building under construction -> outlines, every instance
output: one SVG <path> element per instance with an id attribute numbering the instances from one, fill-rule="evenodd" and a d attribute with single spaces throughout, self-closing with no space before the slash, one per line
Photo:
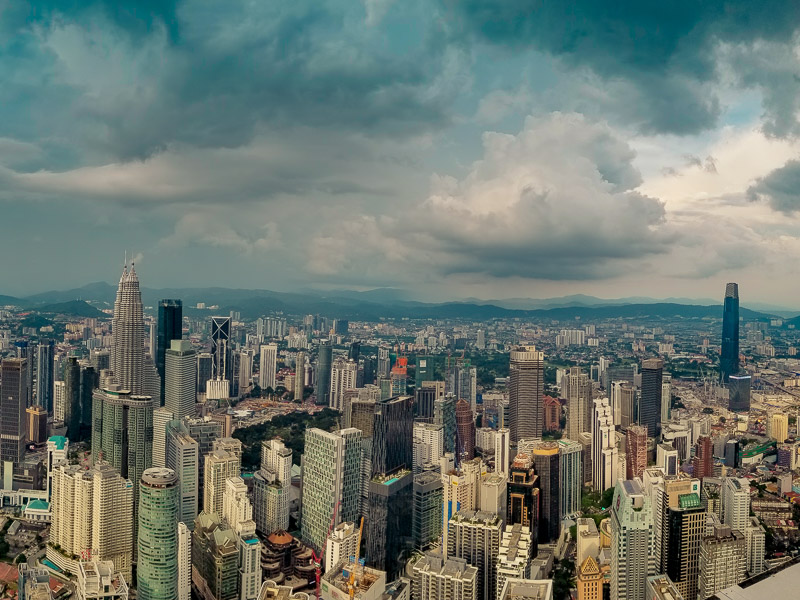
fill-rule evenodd
<path id="1" fill-rule="evenodd" d="M 321 600 L 378 600 L 386 588 L 386 575 L 384 571 L 379 570 L 364 566 L 358 562 L 342 561 L 332 570 L 325 573 L 322 577 L 320 588 Z"/>

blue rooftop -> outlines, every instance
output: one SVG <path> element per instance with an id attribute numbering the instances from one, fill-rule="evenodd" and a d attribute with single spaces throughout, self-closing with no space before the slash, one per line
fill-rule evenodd
<path id="1" fill-rule="evenodd" d="M 49 442 L 53 442 L 58 450 L 63 450 L 65 447 L 67 442 L 67 438 L 63 436 L 51 436 L 48 440 Z"/>

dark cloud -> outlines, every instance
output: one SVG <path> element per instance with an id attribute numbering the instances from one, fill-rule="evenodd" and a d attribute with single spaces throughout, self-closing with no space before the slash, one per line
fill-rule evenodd
<path id="1" fill-rule="evenodd" d="M 764 177 L 756 181 L 748 190 L 747 194 L 749 199 L 753 201 L 766 201 L 774 210 L 785 213 L 791 213 L 800 211 L 800 161 L 793 160 L 788 162 L 782 167 L 774 170 Z"/>
<path id="2" fill-rule="evenodd" d="M 783 0 L 770 0 L 755 3 L 748 0 L 681 0 L 660 3 L 637 0 L 587 0 L 556 2 L 536 0 L 510 0 L 500 3 L 490 0 L 466 0 L 451 2 L 445 1 L 462 24 L 467 34 L 496 45 L 514 50 L 533 48 L 560 58 L 568 65 L 587 67 L 610 83 L 622 79 L 635 85 L 637 98 L 620 98 L 620 102 L 630 101 L 630 114 L 643 117 L 638 125 L 646 132 L 692 133 L 713 127 L 720 113 L 720 101 L 708 88 L 708 83 L 718 81 L 717 50 L 723 44 L 750 49 L 759 42 L 789 45 L 800 23 L 800 4 Z M 767 93 L 763 107 L 775 122 L 774 133 L 785 134 L 788 126 L 779 115 L 787 115 L 776 104 L 786 101 Z M 761 76 L 758 83 L 768 90 L 776 89 Z"/>

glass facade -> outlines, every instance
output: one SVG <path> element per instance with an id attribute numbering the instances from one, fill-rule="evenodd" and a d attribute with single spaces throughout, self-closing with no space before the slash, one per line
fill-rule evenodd
<path id="1" fill-rule="evenodd" d="M 138 524 L 138 597 L 144 600 L 174 600 L 178 595 L 178 532 L 177 528 L 179 507 L 178 496 L 178 478 L 173 470 L 165 468 L 151 468 L 144 472 L 141 479 Z"/>

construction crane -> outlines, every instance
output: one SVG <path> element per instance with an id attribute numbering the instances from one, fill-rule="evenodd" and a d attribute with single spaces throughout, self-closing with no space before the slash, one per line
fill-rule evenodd
<path id="1" fill-rule="evenodd" d="M 322 560 L 323 560 L 327 547 L 327 542 L 336 523 L 336 519 L 341 502 L 339 500 L 335 505 L 328 531 L 319 556 L 317 556 L 315 551 L 312 550 L 312 556 L 315 568 L 316 586 L 316 594 L 317 600 L 320 600 L 320 584 Z"/>
<path id="2" fill-rule="evenodd" d="M 348 585 L 349 599 L 353 600 L 355 592 L 355 571 L 358 566 L 360 555 L 360 548 L 363 530 L 364 518 L 362 515 L 360 523 L 354 559 L 350 573 Z"/>

